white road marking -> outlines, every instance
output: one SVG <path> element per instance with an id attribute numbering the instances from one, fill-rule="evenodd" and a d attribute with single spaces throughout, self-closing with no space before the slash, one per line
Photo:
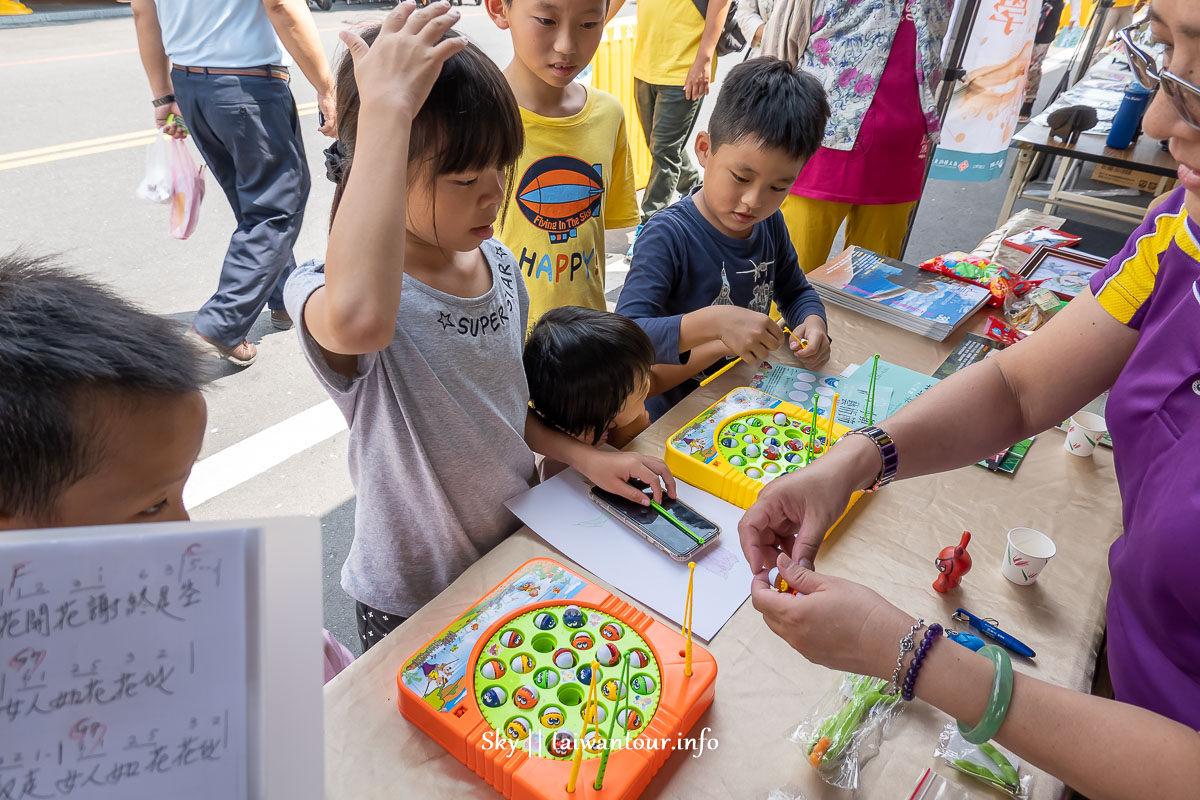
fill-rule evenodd
<path id="1" fill-rule="evenodd" d="M 331 400 L 327 400 L 211 455 L 195 465 L 183 493 L 184 508 L 192 509 L 271 469 L 286 460 L 347 429 L 345 419 Z"/>

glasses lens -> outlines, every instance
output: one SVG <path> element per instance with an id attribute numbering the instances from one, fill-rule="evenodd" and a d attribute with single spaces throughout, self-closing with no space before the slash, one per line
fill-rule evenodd
<path id="1" fill-rule="evenodd" d="M 1160 69 L 1155 56 L 1148 52 L 1137 44 L 1134 40 L 1135 27 L 1131 26 L 1118 32 L 1118 37 L 1125 51 L 1127 61 L 1138 82 L 1148 89 L 1153 89 L 1158 86 Z"/>
<path id="2" fill-rule="evenodd" d="M 1174 107 L 1181 118 L 1190 126 L 1200 130 L 1200 92 L 1196 88 L 1183 83 L 1173 75 L 1169 74 L 1163 76 L 1162 84 L 1162 90 L 1172 102 Z"/>

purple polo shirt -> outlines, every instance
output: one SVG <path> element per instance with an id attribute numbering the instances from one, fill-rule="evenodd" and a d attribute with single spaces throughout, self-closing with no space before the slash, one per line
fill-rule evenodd
<path id="1" fill-rule="evenodd" d="M 1093 294 L 1114 318 L 1140 332 L 1136 347 L 1112 389 L 1106 412 L 1123 506 L 1124 534 L 1111 546 L 1109 560 L 1112 582 L 1107 604 L 1109 665 L 1116 698 L 1159 713 L 1200 730 L 1200 226 L 1183 210 L 1184 192 L 1182 186 L 1137 229 L 1123 250 L 1090 281 Z"/>

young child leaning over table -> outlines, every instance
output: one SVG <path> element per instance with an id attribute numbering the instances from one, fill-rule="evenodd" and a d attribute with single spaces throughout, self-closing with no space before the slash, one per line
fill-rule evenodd
<path id="1" fill-rule="evenodd" d="M 442 1 L 420 8 L 406 1 L 389 14 L 381 25 L 340 34 L 348 49 L 336 71 L 339 146 L 329 172 L 337 178 L 326 262 L 298 267 L 285 286 L 285 303 L 297 325 L 305 357 L 350 424 L 349 467 L 357 493 L 354 540 L 342 572 L 342 586 L 356 602 L 356 619 L 364 649 L 375 644 L 519 526 L 502 503 L 535 483 L 533 450 L 573 466 L 599 486 L 645 504 L 645 497 L 627 481 L 637 477 L 661 496 L 660 475 L 673 497 L 675 487 L 663 461 L 634 454 L 603 452 L 547 427 L 532 413 L 521 359 L 529 301 L 511 252 L 491 235 L 504 200 L 507 178 L 524 142 L 517 103 L 498 68 L 476 47 L 448 31 L 461 14 Z"/>
<path id="2" fill-rule="evenodd" d="M 206 405 L 201 389 L 208 379 L 201 356 L 183 332 L 170 322 L 135 307 L 94 282 L 72 274 L 48 260 L 13 254 L 0 259 L 0 443 L 0 531 L 11 530 L 189 520 L 181 496 L 200 449 L 206 425 Z M 325 680 L 329 680 L 352 660 L 351 654 L 325 631 Z"/>
<path id="3" fill-rule="evenodd" d="M 660 364 L 687 364 L 687 375 L 695 375 L 730 353 L 754 364 L 784 342 L 785 334 L 767 314 L 774 299 L 791 328 L 790 346 L 803 365 L 816 369 L 828 359 L 830 345 L 822 302 L 797 265 L 796 256 L 779 209 L 802 166 L 820 145 L 829 111 L 822 86 L 813 77 L 776 59 L 756 58 L 737 65 L 724 81 L 706 132 L 699 132 L 695 150 L 704 172 L 704 183 L 690 195 L 651 217 L 636 240 L 630 271 L 615 310 L 637 321 L 651 337 Z M 698 385 L 691 377 L 647 403 L 652 419 L 659 417 Z"/>
<path id="4" fill-rule="evenodd" d="M 605 230 L 633 227 L 640 221 L 623 108 L 613 96 L 573 80 L 593 58 L 602 38 L 607 0 L 487 0 L 487 11 L 497 26 L 510 32 L 514 56 L 503 72 L 519 106 L 526 144 L 518 160 L 508 193 L 510 207 L 497 228 L 497 237 L 513 251 L 530 296 L 529 324 L 533 324 L 549 309 L 572 304 L 605 311 Z"/>

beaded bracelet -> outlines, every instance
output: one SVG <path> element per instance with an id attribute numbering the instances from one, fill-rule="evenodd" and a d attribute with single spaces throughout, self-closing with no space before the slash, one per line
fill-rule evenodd
<path id="1" fill-rule="evenodd" d="M 978 745 L 990 740 L 999 730 L 1007 714 L 1010 704 L 1013 685 L 1013 677 L 1010 657 L 1004 649 L 995 645 L 989 645 L 982 648 L 977 652 L 990 658 L 994 665 L 993 683 L 988 705 L 979 723 L 973 728 L 967 728 L 959 721 L 958 730 L 967 742 Z"/>
<path id="2" fill-rule="evenodd" d="M 943 627 L 937 623 L 933 623 L 929 627 L 910 664 L 901 691 L 902 698 L 906 701 L 914 700 L 914 690 L 916 679 L 924 659 L 933 645 L 943 635 Z"/>
<path id="3" fill-rule="evenodd" d="M 901 638 L 899 645 L 899 653 L 889 688 L 882 692 L 887 695 L 894 696 L 901 691 L 901 674 L 904 656 L 914 649 L 914 636 L 924 625 L 924 618 L 918 618 L 917 622 L 912 626 L 908 634 Z"/>

